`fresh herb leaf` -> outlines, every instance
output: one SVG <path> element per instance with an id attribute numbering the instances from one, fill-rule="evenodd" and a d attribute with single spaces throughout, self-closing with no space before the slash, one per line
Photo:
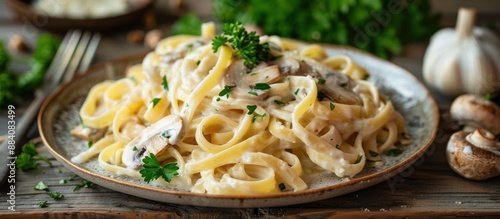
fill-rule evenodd
<path id="1" fill-rule="evenodd" d="M 278 100 L 274 100 L 274 103 L 278 104 L 276 105 L 281 105 L 282 106 L 286 105 L 286 103 Z"/>
<path id="2" fill-rule="evenodd" d="M 138 151 L 138 149 L 135 145 L 133 148 L 133 151 Z"/>
<path id="3" fill-rule="evenodd" d="M 75 186 L 73 190 L 74 191 L 76 191 L 82 188 L 88 188 L 92 187 L 93 183 L 87 180 L 83 179 L 81 184 Z"/>
<path id="4" fill-rule="evenodd" d="M 18 168 L 22 171 L 26 171 L 28 170 L 35 169 L 42 173 L 44 173 L 41 169 L 38 163 L 38 161 L 42 161 L 52 166 L 52 164 L 48 159 L 44 157 L 40 154 L 38 152 L 36 149 L 35 144 L 31 141 L 30 141 L 22 147 L 22 152 L 17 156 L 16 163 L 17 168 Z"/>
<path id="5" fill-rule="evenodd" d="M 63 185 L 61 184 L 66 184 L 67 182 L 67 180 L 66 179 L 62 179 L 59 181 L 59 184 Z"/>
<path id="6" fill-rule="evenodd" d="M 62 169 L 58 168 L 57 171 L 58 173 L 62 173 Z"/>
<path id="7" fill-rule="evenodd" d="M 340 151 L 340 145 L 338 144 L 337 143 L 335 147 L 336 147 L 337 150 L 338 148 Z"/>
<path id="8" fill-rule="evenodd" d="M 334 110 L 335 108 L 335 106 L 331 101 L 329 105 L 331 110 Z"/>
<path id="9" fill-rule="evenodd" d="M 299 91 L 299 88 L 297 88 L 294 92 L 295 95 L 297 95 Z"/>
<path id="10" fill-rule="evenodd" d="M 370 76 L 369 74 L 365 74 L 362 79 L 363 80 L 368 80 Z"/>
<path id="11" fill-rule="evenodd" d="M 410 140 L 411 138 L 406 132 L 402 132 L 401 134 L 400 132 L 400 137 L 405 140 Z"/>
<path id="12" fill-rule="evenodd" d="M 199 59 L 196 63 L 196 65 L 199 65 L 201 62 Z"/>
<path id="13" fill-rule="evenodd" d="M 250 115 L 254 113 L 254 112 L 257 108 L 257 106 L 255 105 L 247 105 L 246 107 L 248 110 L 247 114 Z"/>
<path id="14" fill-rule="evenodd" d="M 48 196 L 56 200 L 58 200 L 64 198 L 64 195 L 59 192 L 54 193 L 50 192 L 46 194 L 50 195 Z"/>
<path id="15" fill-rule="evenodd" d="M 48 206 L 47 201 L 45 200 L 43 201 L 42 201 L 37 205 L 41 208 L 49 207 Z"/>
<path id="16" fill-rule="evenodd" d="M 166 75 L 164 75 L 162 79 L 162 86 L 165 91 L 169 91 L 168 81 L 167 80 Z"/>
<path id="17" fill-rule="evenodd" d="M 179 168 L 175 162 L 166 164 L 166 165 L 162 167 L 153 153 L 150 153 L 150 155 L 143 158 L 143 169 L 140 170 L 140 174 L 144 179 L 144 181 L 148 183 L 161 177 L 166 181 L 169 182 L 171 181 L 173 177 L 179 174 L 177 171 Z"/>
<path id="18" fill-rule="evenodd" d="M 153 108 L 156 106 L 161 99 L 162 98 L 153 98 L 151 101 L 152 105 L 153 103 Z"/>
<path id="19" fill-rule="evenodd" d="M 252 90 L 251 90 L 247 93 L 255 96 L 258 96 L 258 93 L 256 91 Z"/>
<path id="20" fill-rule="evenodd" d="M 219 96 L 226 96 L 226 98 L 229 98 L 230 93 L 232 88 L 236 87 L 237 86 L 232 86 L 224 85 L 223 91 L 222 89 L 219 93 Z"/>
<path id="21" fill-rule="evenodd" d="M 286 187 L 284 183 L 280 183 L 279 185 L 279 189 L 282 191 L 283 191 L 287 188 Z"/>
<path id="22" fill-rule="evenodd" d="M 318 78 L 318 84 L 325 84 L 326 80 L 322 78 Z"/>
<path id="23" fill-rule="evenodd" d="M 375 157 L 377 157 L 379 154 L 377 152 L 370 150 L 369 151 L 370 156 Z"/>
<path id="24" fill-rule="evenodd" d="M 225 23 L 223 29 L 223 35 L 217 36 L 213 38 L 212 43 L 212 48 L 214 52 L 217 52 L 219 47 L 223 45 L 227 42 L 231 44 L 232 48 L 236 50 L 235 55 L 241 56 L 244 60 L 244 65 L 250 68 L 250 69 L 259 64 L 259 62 L 264 61 L 272 60 L 276 58 L 270 52 L 269 44 L 267 43 L 260 44 L 259 36 L 257 36 L 255 32 L 248 33 L 241 22 L 237 22 L 233 23 Z"/>
<path id="25" fill-rule="evenodd" d="M 255 113 L 252 119 L 252 123 L 254 123 L 257 119 L 261 117 L 264 117 L 268 114 L 264 113 L 265 114 L 259 114 Z"/>
<path id="26" fill-rule="evenodd" d="M 263 83 L 257 83 L 253 88 L 253 89 L 260 90 L 266 90 L 271 88 L 269 84 Z"/>
<path id="27" fill-rule="evenodd" d="M 91 146 L 92 148 L 93 142 L 92 141 L 88 141 L 87 145 L 89 149 Z"/>
<path id="28" fill-rule="evenodd" d="M 357 164 L 361 162 L 363 155 L 359 155 L 357 159 L 354 164 Z"/>
<path id="29" fill-rule="evenodd" d="M 385 154 L 388 156 L 396 156 L 402 153 L 402 152 L 399 148 L 396 148 L 388 150 Z"/>
<path id="30" fill-rule="evenodd" d="M 68 181 L 73 181 L 75 178 L 76 177 L 78 176 L 76 175 L 74 175 L 70 177 L 69 176 Z"/>
<path id="31" fill-rule="evenodd" d="M 49 188 L 43 181 L 42 179 L 41 181 L 40 181 L 35 185 L 34 189 L 37 190 L 41 191 L 43 190 L 48 191 L 49 189 Z"/>
<path id="32" fill-rule="evenodd" d="M 375 163 L 376 162 L 382 162 L 382 160 L 374 160 L 366 159 L 367 162 Z"/>

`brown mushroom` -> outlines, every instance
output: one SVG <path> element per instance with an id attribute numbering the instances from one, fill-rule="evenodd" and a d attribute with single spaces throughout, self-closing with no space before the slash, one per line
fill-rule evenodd
<path id="1" fill-rule="evenodd" d="M 460 131 L 452 135 L 448 143 L 446 152 L 449 165 L 458 174 L 468 179 L 477 180 L 484 180 L 490 178 L 495 177 L 500 175 L 500 144 L 497 140 L 494 134 L 484 129 L 478 128 L 472 133 L 464 131 Z"/>
<path id="2" fill-rule="evenodd" d="M 96 142 L 100 139 L 103 138 L 107 131 L 107 128 L 101 128 L 99 129 L 84 127 L 82 125 L 78 125 L 69 132 L 74 136 L 83 140 L 84 140 L 92 142 Z"/>
<path id="3" fill-rule="evenodd" d="M 151 49 L 155 49 L 159 41 L 163 38 L 163 34 L 162 30 L 158 29 L 154 29 L 147 32 L 144 38 L 144 44 L 147 48 Z"/>
<path id="4" fill-rule="evenodd" d="M 451 117 L 459 123 L 465 125 L 464 130 L 471 132 L 477 128 L 482 128 L 492 132 L 496 135 L 500 134 L 500 108 L 494 103 L 483 98 L 469 94 L 458 96 L 454 101 L 451 106 L 450 111 Z"/>

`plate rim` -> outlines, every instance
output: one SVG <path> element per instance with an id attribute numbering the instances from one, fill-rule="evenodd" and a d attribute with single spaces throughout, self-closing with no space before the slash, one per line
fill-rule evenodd
<path id="1" fill-rule="evenodd" d="M 411 73 L 407 70 L 387 60 L 382 59 L 372 54 L 349 46 L 325 44 L 318 44 L 323 47 L 354 52 L 367 57 L 373 58 L 390 65 L 411 78 L 421 90 L 425 91 L 426 101 L 430 101 L 432 108 L 434 125 L 429 127 L 431 131 L 429 138 L 424 141 L 414 153 L 390 167 L 368 175 L 350 179 L 347 181 L 332 185 L 295 192 L 258 195 L 253 196 L 216 194 L 206 194 L 194 193 L 186 191 L 168 190 L 156 187 L 138 184 L 106 176 L 93 172 L 74 163 L 54 149 L 48 142 L 45 136 L 42 120 L 48 105 L 69 86 L 81 78 L 89 75 L 111 64 L 129 61 L 140 58 L 145 56 L 149 52 L 142 52 L 113 59 L 109 61 L 93 65 L 83 74 L 79 75 L 68 82 L 61 85 L 52 93 L 48 97 L 43 103 L 39 112 L 37 120 L 42 140 L 54 157 L 65 166 L 70 169 L 78 175 L 91 181 L 96 179 L 105 181 L 122 186 L 129 187 L 143 191 L 161 193 L 167 195 L 178 197 L 180 201 L 172 202 L 138 195 L 127 192 L 99 184 L 99 185 L 115 191 L 148 199 L 166 203 L 187 204 L 196 206 L 240 208 L 241 207 L 270 207 L 303 203 L 331 198 L 369 187 L 377 184 L 394 176 L 408 168 L 420 158 L 427 150 L 435 139 L 439 123 L 439 110 L 435 100 L 430 91 Z M 211 202 L 194 204 L 192 201 L 187 201 L 181 197 L 198 198 L 201 196 L 204 198 L 222 200 L 224 201 L 239 200 L 237 204 L 226 205 L 222 206 Z M 301 195 L 306 201 L 289 202 L 282 204 L 275 204 L 269 205 L 268 202 L 258 203 L 259 200 L 278 200 Z M 335 190 L 343 187 L 348 188 L 344 191 L 332 196 L 324 195 Z M 349 188 L 364 183 L 359 189 L 349 190 Z M 295 42 L 304 43 L 304 42 L 296 40 L 290 40 Z M 80 174 L 81 172 L 85 177 Z"/>

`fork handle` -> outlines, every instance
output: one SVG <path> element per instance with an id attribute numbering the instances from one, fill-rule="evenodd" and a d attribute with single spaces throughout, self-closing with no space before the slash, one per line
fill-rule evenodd
<path id="1" fill-rule="evenodd" d="M 31 103 L 22 116 L 16 123 L 15 135 L 14 135 L 13 139 L 15 143 L 14 155 L 8 147 L 9 138 L 7 139 L 1 144 L 0 149 L 0 160 L 2 160 L 0 167 L 0 187 L 5 183 L 6 177 L 10 169 L 9 163 L 13 160 L 8 158 L 15 156 L 21 152 L 22 147 L 26 141 L 26 137 L 30 129 L 33 125 L 41 105 L 47 96 L 44 92 L 38 90 L 35 94 L 35 99 Z"/>

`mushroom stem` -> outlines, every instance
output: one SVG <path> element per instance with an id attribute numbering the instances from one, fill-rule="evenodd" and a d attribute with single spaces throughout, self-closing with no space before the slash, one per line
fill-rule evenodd
<path id="1" fill-rule="evenodd" d="M 474 28 L 475 24 L 477 11 L 473 8 L 460 8 L 459 11 L 456 25 L 456 29 L 459 42 L 473 35 Z"/>

